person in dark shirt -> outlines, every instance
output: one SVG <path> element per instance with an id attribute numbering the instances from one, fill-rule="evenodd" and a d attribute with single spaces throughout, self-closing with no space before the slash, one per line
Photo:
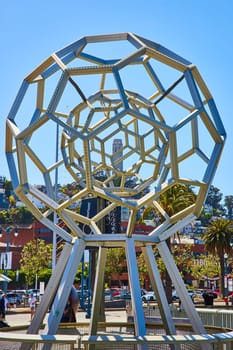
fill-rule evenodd
<path id="1" fill-rule="evenodd" d="M 73 287 L 72 286 L 71 292 L 68 299 L 61 319 L 62 324 L 64 322 L 72 322 L 76 323 L 76 314 L 78 307 L 79 300 L 78 295 L 75 288 Z"/>
<path id="2" fill-rule="evenodd" d="M 3 320 L 5 319 L 6 311 L 6 306 L 5 299 L 6 295 L 4 294 L 2 294 L 2 296 L 0 300 L 0 316 Z"/>
<path id="3" fill-rule="evenodd" d="M 207 306 L 211 306 L 213 305 L 213 301 L 215 297 L 212 291 L 210 290 L 208 290 L 203 293 L 204 303 Z"/>

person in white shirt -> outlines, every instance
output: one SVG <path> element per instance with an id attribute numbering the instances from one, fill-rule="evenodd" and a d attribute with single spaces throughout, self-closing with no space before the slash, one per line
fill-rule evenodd
<path id="1" fill-rule="evenodd" d="M 31 319 L 31 321 L 35 313 L 36 309 L 36 298 L 32 295 L 34 294 L 30 294 L 28 301 L 30 309 Z"/>

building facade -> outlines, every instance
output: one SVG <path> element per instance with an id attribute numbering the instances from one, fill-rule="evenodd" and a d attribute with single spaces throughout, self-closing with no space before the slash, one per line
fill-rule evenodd
<path id="1" fill-rule="evenodd" d="M 43 239 L 48 243 L 52 243 L 52 236 L 53 234 L 51 230 L 50 230 L 39 222 L 35 220 L 31 225 L 27 226 L 19 225 L 18 226 L 12 225 L 1 225 L 0 250 L 0 256 L 6 255 L 7 252 L 12 253 L 8 255 L 11 260 L 12 261 L 8 263 L 12 270 L 18 270 L 20 267 L 20 263 L 21 253 L 24 245 L 31 241 L 35 239 Z M 15 235 L 15 231 L 17 228 L 17 235 Z M 4 259 L 2 258 L 0 261 Z"/>

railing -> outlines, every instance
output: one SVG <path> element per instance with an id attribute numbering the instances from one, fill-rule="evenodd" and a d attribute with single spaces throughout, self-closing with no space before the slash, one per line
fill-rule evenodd
<path id="1" fill-rule="evenodd" d="M 51 350 L 85 350 L 89 349 L 110 350 L 130 350 L 143 349 L 145 345 L 147 350 L 165 350 L 170 349 L 191 350 L 200 350 L 207 343 L 212 345 L 214 350 L 233 350 L 233 332 L 222 333 L 221 329 L 211 328 L 207 328 L 208 334 L 196 335 L 191 333 L 191 326 L 187 324 L 181 325 L 177 325 L 177 335 L 164 335 L 163 324 L 154 323 L 147 324 L 147 330 L 150 335 L 140 336 L 134 335 L 134 324 L 127 322 L 123 323 L 117 322 L 106 323 L 102 322 L 98 324 L 98 333 L 96 336 L 92 335 L 87 335 L 89 323 L 65 324 L 63 328 L 59 329 L 59 334 L 53 336 L 49 335 L 38 335 L 13 333 L 13 332 L 5 329 L 4 332 L 0 332 L 0 350 L 11 349 L 13 344 L 13 350 L 19 350 L 22 343 L 33 343 L 32 350 L 42 350 L 45 344 L 51 344 Z M 76 334 L 68 335 L 71 329 L 76 329 Z"/>
<path id="2" fill-rule="evenodd" d="M 196 308 L 197 311 L 204 325 L 209 326 L 220 327 L 222 328 L 233 329 L 233 310 L 216 309 L 212 308 L 213 309 L 203 308 Z M 151 306 L 147 306 L 149 307 L 145 307 L 144 312 L 146 317 L 150 317 L 151 318 L 156 317 L 160 318 L 160 312 L 158 308 L 159 307 Z M 175 307 L 173 307 L 171 311 L 172 313 L 173 318 L 182 319 L 187 320 L 184 310 L 180 310 Z"/>
<path id="3" fill-rule="evenodd" d="M 216 309 L 200 308 L 196 308 L 197 311 L 204 325 L 209 326 L 225 328 L 229 329 L 233 329 L 233 310 Z M 151 318 L 156 317 L 160 317 L 160 313 L 158 307 L 151 307 L 149 306 L 144 309 L 145 311 L 145 316 Z M 180 310 L 175 307 L 171 309 L 172 315 L 172 316 L 179 319 L 185 319 L 186 315 L 184 311 L 183 310 L 179 311 Z"/>
<path id="4" fill-rule="evenodd" d="M 199 315 L 202 320 L 203 324 L 207 325 L 211 325 L 224 328 L 233 329 L 233 312 L 232 310 L 212 309 L 197 309 Z"/>
<path id="5" fill-rule="evenodd" d="M 233 318 L 233 312 L 229 310 L 203 309 L 196 309 L 206 327 L 207 334 L 197 335 L 193 333 L 192 328 L 182 311 L 174 311 L 173 315 L 176 325 L 177 335 L 164 335 L 164 330 L 156 308 L 152 307 L 147 309 L 145 313 L 146 318 L 152 318 L 146 324 L 147 334 L 144 336 L 135 336 L 134 322 L 98 322 L 98 328 L 97 335 L 88 335 L 89 329 L 89 322 L 84 322 L 65 324 L 59 330 L 59 334 L 51 336 L 52 335 L 36 334 L 37 335 L 18 333 L 23 332 L 28 328 L 12 327 L 1 329 L 0 336 L 0 350 L 10 349 L 19 350 L 22 343 L 28 343 L 33 344 L 31 350 L 42 350 L 45 344 L 51 344 L 51 350 L 98 350 L 134 350 L 138 349 L 157 350 L 177 349 L 184 350 L 200 350 L 207 343 L 212 345 L 213 350 L 232 350 L 233 348 Z"/>
<path id="6" fill-rule="evenodd" d="M 6 332 L 0 332 L 0 349 L 3 350 L 7 349 L 11 350 L 12 349 L 16 350 L 20 349 L 21 345 L 25 343 L 29 343 L 32 344 L 32 350 L 40 350 L 46 344 L 50 344 L 52 345 L 51 349 L 68 350 L 80 349 L 80 337 L 72 335 L 51 335 L 25 334 Z"/>
<path id="7" fill-rule="evenodd" d="M 213 350 L 231 350 L 233 345 L 233 332 L 213 334 L 195 335 L 164 335 L 144 336 L 122 335 L 111 335 L 81 336 L 72 336 L 58 335 L 54 336 L 42 335 L 44 336 L 34 335 L 10 333 L 0 333 L 0 349 L 11 349 L 12 345 L 14 350 L 19 350 L 22 343 L 29 343 L 33 344 L 32 349 L 41 350 L 44 344 L 52 344 L 52 349 L 67 350 L 80 350 L 84 349 L 87 350 L 91 348 L 105 350 L 105 349 L 130 350 L 136 350 L 138 346 L 147 345 L 147 350 L 158 350 L 171 349 L 171 346 L 179 345 L 180 349 L 191 350 L 200 350 L 203 345 L 208 343 L 213 345 Z"/>
<path id="8" fill-rule="evenodd" d="M 112 350 L 136 350 L 141 346 L 146 345 L 146 350 L 157 350 L 174 349 L 174 347 L 179 345 L 181 349 L 200 350 L 204 344 L 213 344 L 213 350 L 232 350 L 233 340 L 233 334 L 228 333 L 220 334 L 222 333 L 210 335 L 210 334 L 201 335 L 183 336 L 175 336 L 177 335 L 167 336 L 163 335 L 159 336 L 134 336 L 108 335 L 86 336 L 82 337 L 81 342 L 85 350 L 92 349 L 96 349 L 107 350 L 111 349 Z"/>

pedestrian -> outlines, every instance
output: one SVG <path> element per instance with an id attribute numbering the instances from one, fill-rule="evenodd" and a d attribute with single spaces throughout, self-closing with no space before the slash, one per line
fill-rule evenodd
<path id="1" fill-rule="evenodd" d="M 0 315 L 1 319 L 5 320 L 6 310 L 6 300 L 5 302 L 6 295 L 4 294 L 2 294 L 2 296 L 0 300 Z"/>
<path id="2" fill-rule="evenodd" d="M 213 301 L 215 297 L 212 291 L 210 290 L 208 290 L 203 293 L 204 302 L 205 306 L 213 306 Z"/>
<path id="3" fill-rule="evenodd" d="M 65 307 L 61 320 L 62 324 L 64 322 L 72 322 L 76 323 L 76 314 L 78 307 L 79 299 L 78 294 L 75 288 L 76 287 L 72 287 L 70 294 Z"/>
<path id="4" fill-rule="evenodd" d="M 34 294 L 30 294 L 28 301 L 30 309 L 31 321 L 33 317 L 35 315 L 36 307 L 36 298 L 32 295 Z"/>
<path id="5" fill-rule="evenodd" d="M 70 298 L 69 297 L 65 307 L 61 320 L 62 324 L 64 322 L 71 322 L 72 314 L 72 307 Z"/>
<path id="6" fill-rule="evenodd" d="M 9 308 L 9 304 L 8 299 L 6 293 L 4 297 L 5 305 L 5 314 L 7 312 Z"/>
<path id="7" fill-rule="evenodd" d="M 181 304 L 181 299 L 179 299 L 179 305 L 177 310 L 181 312 L 184 308 L 183 307 L 182 302 Z"/>

